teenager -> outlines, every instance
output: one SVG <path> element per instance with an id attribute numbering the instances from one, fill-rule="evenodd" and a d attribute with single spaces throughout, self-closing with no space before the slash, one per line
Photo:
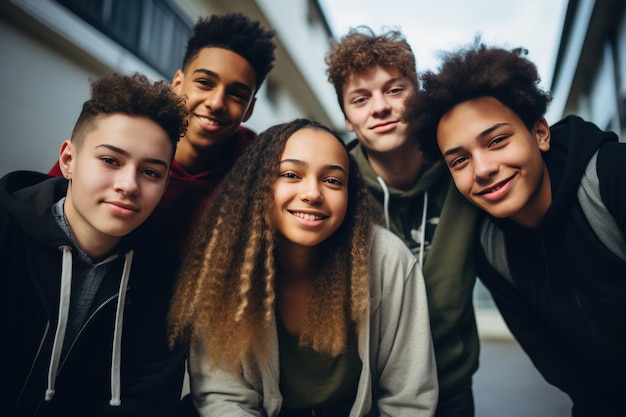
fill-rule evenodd
<path id="1" fill-rule="evenodd" d="M 8 174 L 0 182 L 0 262 L 3 266 L 3 286 L 0 308 L 4 320 L 1 373 L 0 407 L 3 416 L 147 416 L 174 416 L 181 391 L 184 368 L 184 354 L 168 349 L 166 323 L 168 303 L 179 262 L 158 238 L 157 229 L 149 217 L 164 193 L 177 142 L 185 129 L 186 112 L 183 100 L 164 82 L 151 83 L 144 75 L 129 76 L 114 75 L 92 82 L 92 96 L 84 104 L 70 138 L 60 147 L 59 164 L 63 176 L 51 178 L 43 174 L 21 171 Z"/>
<path id="2" fill-rule="evenodd" d="M 474 416 L 474 404 L 472 391 L 472 376 L 478 367 L 479 343 L 472 302 L 475 279 L 472 251 L 476 210 L 458 194 L 443 163 L 438 159 L 430 160 L 424 157 L 417 138 L 409 133 L 409 127 L 403 119 L 406 100 L 419 89 L 414 54 L 401 32 L 391 31 L 376 36 L 368 27 L 359 27 L 351 30 L 334 45 L 327 58 L 329 80 L 334 86 L 347 128 L 357 136 L 351 144 L 351 153 L 357 162 L 369 190 L 374 197 L 389 229 L 402 238 L 418 259 L 423 271 L 429 301 L 431 329 L 437 362 L 440 396 L 436 416 L 441 417 L 455 416 L 468 417 Z"/>
<path id="3" fill-rule="evenodd" d="M 181 139 L 171 168 L 169 185 L 164 196 L 155 213 L 162 225 L 164 235 L 181 253 L 198 214 L 208 204 L 215 189 L 238 158 L 256 137 L 255 133 L 240 125 L 251 117 L 256 99 L 256 94 L 273 66 L 275 45 L 273 41 L 274 32 L 263 27 L 260 22 L 239 13 L 227 13 L 198 20 L 188 41 L 181 69 L 177 71 L 172 81 L 172 86 L 175 92 L 186 98 L 189 115 L 187 132 Z M 60 175 L 60 170 L 52 168 L 51 175 Z"/>
<path id="4" fill-rule="evenodd" d="M 614 133 L 606 132 L 576 116 L 569 116 L 550 127 L 544 116 L 551 94 L 540 89 L 536 66 L 526 58 L 524 49 L 509 50 L 479 44 L 448 53 L 438 73 L 426 72 L 423 76 L 423 91 L 416 96 L 408 115 L 425 152 L 445 161 L 460 192 L 484 212 L 477 237 L 477 262 L 479 275 L 491 293 L 508 326 L 545 379 L 568 394 L 573 401 L 573 416 L 621 415 L 623 411 L 626 337 L 625 274 L 626 261 L 603 236 L 611 233 L 616 246 L 624 246 L 626 231 L 626 145 L 619 143 Z M 599 212 L 603 206 L 606 214 L 595 217 L 590 214 Z M 588 201 L 593 201 L 593 210 L 587 211 Z"/>
<path id="5" fill-rule="evenodd" d="M 190 345 L 189 374 L 194 405 L 201 416 L 289 416 L 310 415 L 357 416 L 432 416 L 437 400 L 437 379 L 429 327 L 427 303 L 422 276 L 416 260 L 398 237 L 373 223 L 370 198 L 341 138 L 321 124 L 301 119 L 273 127 L 262 133 L 225 178 L 209 210 L 203 215 L 183 267 L 170 311 L 171 339 Z"/>

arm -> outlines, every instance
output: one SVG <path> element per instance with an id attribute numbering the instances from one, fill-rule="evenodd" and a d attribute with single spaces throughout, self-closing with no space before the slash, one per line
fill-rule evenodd
<path id="1" fill-rule="evenodd" d="M 192 342 L 189 359 L 188 368 L 190 380 L 192 399 L 194 405 L 200 416 L 206 417 L 213 416 L 227 417 L 232 416 L 251 416 L 262 417 L 266 416 L 263 406 L 263 395 L 259 376 L 253 373 L 249 377 L 255 382 L 247 381 L 243 372 L 228 371 L 223 369 L 209 369 L 208 358 L 205 347 L 201 342 L 196 340 Z"/>
<path id="2" fill-rule="evenodd" d="M 589 391 L 585 392 L 580 387 L 589 387 L 590 376 L 584 374 L 576 358 L 571 355 L 570 349 L 555 337 L 554 331 L 547 326 L 545 320 L 539 316 L 533 307 L 513 285 L 491 268 L 479 244 L 477 244 L 477 262 L 479 277 L 489 291 L 509 329 L 545 380 L 568 394 L 572 399 L 579 398 L 595 398 Z"/>
<path id="3" fill-rule="evenodd" d="M 434 414 L 438 397 L 438 386 L 434 353 L 430 331 L 428 308 L 423 277 L 417 261 L 401 240 L 389 232 L 383 229 L 375 239 L 372 251 L 371 273 L 380 276 L 380 283 L 373 278 L 376 286 L 381 285 L 380 303 L 372 306 L 371 320 L 378 320 L 372 327 L 379 326 L 378 330 L 373 330 L 371 344 L 378 344 L 378 352 L 373 372 L 373 381 L 374 398 L 381 416 L 397 416 L 401 415 L 422 416 L 430 416 Z"/>

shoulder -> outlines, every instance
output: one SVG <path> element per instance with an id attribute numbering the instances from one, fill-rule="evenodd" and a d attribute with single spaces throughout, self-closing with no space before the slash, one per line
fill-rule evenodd
<path id="1" fill-rule="evenodd" d="M 416 267 L 417 261 L 415 257 L 400 238 L 390 231 L 378 225 L 373 226 L 370 251 L 370 267 L 374 274 L 388 274 L 401 273 L 406 277 L 412 269 Z"/>

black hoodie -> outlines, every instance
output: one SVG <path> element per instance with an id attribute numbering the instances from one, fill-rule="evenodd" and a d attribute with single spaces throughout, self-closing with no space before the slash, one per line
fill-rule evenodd
<path id="1" fill-rule="evenodd" d="M 174 414 L 180 395 L 184 370 L 183 353 L 167 349 L 166 330 L 166 314 L 178 262 L 172 251 L 168 251 L 150 226 L 150 219 L 122 240 L 97 292 L 87 319 L 74 339 L 61 354 L 60 345 L 55 339 L 59 322 L 59 302 L 70 294 L 61 290 L 62 275 L 71 276 L 67 271 L 79 251 L 54 218 L 52 206 L 66 195 L 67 180 L 30 172 L 15 172 L 0 179 L 0 260 L 3 290 L 0 301 L 1 316 L 4 323 L 2 333 L 0 411 L 3 416 L 60 415 L 66 416 L 135 415 L 165 416 Z M 119 349 L 114 349 L 116 336 L 120 342 Z M 130 268 L 130 274 L 123 272 L 125 266 Z M 118 298 L 124 301 L 118 307 Z"/>
<path id="2" fill-rule="evenodd" d="M 626 144 L 617 142 L 615 133 L 601 131 L 594 125 L 572 115 L 551 127 L 551 148 L 544 155 L 552 186 L 552 203 L 538 227 L 527 229 L 507 219 L 496 219 L 485 215 L 483 226 L 490 223 L 503 239 L 498 245 L 493 234 L 482 238 L 477 250 L 477 265 L 479 276 L 490 291 L 509 328 L 545 379 L 568 394 L 574 402 L 573 416 L 609 416 L 624 415 L 623 395 L 626 390 L 626 263 L 599 241 L 581 208 L 576 195 L 583 174 L 592 156 L 597 152 L 597 171 L 601 198 L 619 226 L 622 236 L 626 236 Z M 506 253 L 506 260 L 513 282 L 508 281 L 491 266 L 498 262 L 495 253 Z"/>

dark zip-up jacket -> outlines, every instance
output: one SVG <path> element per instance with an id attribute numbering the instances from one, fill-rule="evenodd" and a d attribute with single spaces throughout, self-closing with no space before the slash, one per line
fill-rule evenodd
<path id="1" fill-rule="evenodd" d="M 599 240 L 581 208 L 576 193 L 587 164 L 596 152 L 600 194 L 603 202 L 617 223 L 622 235 L 626 235 L 626 144 L 618 143 L 615 133 L 605 132 L 575 116 L 571 116 L 551 127 L 551 149 L 543 155 L 551 178 L 552 203 L 538 227 L 527 229 L 507 219 L 495 219 L 486 215 L 485 221 L 494 226 L 493 231 L 478 244 L 477 261 L 479 276 L 490 291 L 508 326 L 545 379 L 568 394 L 573 399 L 573 416 L 615 416 L 624 414 L 623 396 L 626 389 L 626 264 Z M 513 283 L 495 270 L 496 253 L 505 254 Z M 496 246 L 496 234 L 504 237 Z"/>
<path id="2" fill-rule="evenodd" d="M 137 416 L 163 416 L 174 415 L 180 396 L 184 371 L 184 354 L 167 348 L 166 315 L 174 277 L 178 267 L 177 258 L 154 233 L 148 221 L 122 240 L 118 248 L 120 255 L 112 263 L 100 286 L 84 324 L 60 358 L 57 371 L 50 374 L 52 353 L 59 315 L 62 264 L 63 250 L 73 256 L 78 256 L 76 247 L 59 226 L 50 208 L 67 193 L 67 180 L 31 172 L 15 172 L 0 179 L 0 262 L 2 286 L 0 309 L 3 322 L 0 363 L 0 414 L 7 416 L 95 416 L 114 415 Z M 124 263 L 131 267 L 126 291 L 123 314 L 116 314 Z M 113 381 L 118 377 L 120 382 L 120 405 L 111 405 Z M 114 334 L 117 329 L 121 338 L 121 350 L 113 355 Z M 52 391 L 50 401 L 44 401 L 47 389 Z M 112 364 L 114 356 L 121 361 L 118 367 Z M 125 260 L 132 251 L 132 263 Z M 116 318 L 121 319 L 116 327 Z"/>

